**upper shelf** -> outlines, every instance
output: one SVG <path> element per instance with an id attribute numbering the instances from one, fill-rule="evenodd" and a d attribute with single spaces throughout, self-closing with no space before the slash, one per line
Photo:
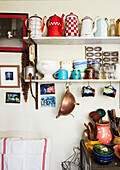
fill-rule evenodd
<path id="1" fill-rule="evenodd" d="M 34 38 L 33 40 L 36 44 L 51 45 L 71 45 L 86 44 L 120 44 L 120 37 L 105 37 L 107 38 L 103 37 L 42 37 L 38 38 Z M 24 39 L 27 43 L 28 41 L 28 37 L 24 37 Z"/>

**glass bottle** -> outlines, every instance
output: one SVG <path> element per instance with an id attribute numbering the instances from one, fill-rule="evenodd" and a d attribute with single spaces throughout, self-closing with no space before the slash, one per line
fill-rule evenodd
<path id="1" fill-rule="evenodd" d="M 103 67 L 101 65 L 99 72 L 99 77 L 97 78 L 102 79 L 103 79 Z"/>
<path id="2" fill-rule="evenodd" d="M 114 65 L 110 65 L 109 70 L 109 79 L 115 79 L 115 68 L 114 70 L 115 66 Z"/>
<path id="3" fill-rule="evenodd" d="M 85 70 L 85 79 L 95 79 L 95 70 L 92 66 L 92 62 L 88 62 L 87 64 L 87 68 Z"/>
<path id="4" fill-rule="evenodd" d="M 115 30 L 116 28 L 115 23 L 115 19 L 110 19 L 110 27 L 109 32 L 110 36 L 115 36 Z"/>
<path id="5" fill-rule="evenodd" d="M 109 66 L 105 66 L 104 69 L 104 79 L 109 79 Z"/>

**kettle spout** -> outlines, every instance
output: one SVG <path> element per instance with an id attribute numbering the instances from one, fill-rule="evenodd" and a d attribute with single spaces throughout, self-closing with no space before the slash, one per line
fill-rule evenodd
<path id="1" fill-rule="evenodd" d="M 92 32 L 95 33 L 97 30 L 97 21 L 99 17 L 97 16 L 94 22 L 94 27 Z"/>
<path id="2" fill-rule="evenodd" d="M 41 33 L 42 35 L 45 31 L 46 19 L 46 15 L 43 19 L 42 24 Z"/>
<path id="3" fill-rule="evenodd" d="M 60 35 L 64 30 L 64 23 L 63 19 L 65 15 L 63 14 L 62 13 L 61 22 L 60 21 L 61 25 L 59 29 Z"/>

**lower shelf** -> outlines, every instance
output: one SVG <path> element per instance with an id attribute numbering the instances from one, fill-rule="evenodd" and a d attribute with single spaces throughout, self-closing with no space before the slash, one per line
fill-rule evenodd
<path id="1" fill-rule="evenodd" d="M 95 82 L 114 82 L 119 83 L 120 81 L 120 79 L 88 79 L 74 80 L 69 79 L 67 80 L 55 80 L 57 79 L 53 80 L 49 80 L 35 79 L 36 80 L 32 79 L 32 82 L 46 83 L 47 82 L 62 83 L 79 83 L 90 82 L 94 83 Z M 30 80 L 26 79 L 25 78 L 25 82 L 30 82 Z"/>

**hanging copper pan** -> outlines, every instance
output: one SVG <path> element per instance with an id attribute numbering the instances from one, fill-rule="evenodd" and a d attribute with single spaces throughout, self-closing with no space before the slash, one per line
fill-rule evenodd
<path id="1" fill-rule="evenodd" d="M 63 98 L 59 111 L 57 116 L 55 117 L 58 118 L 62 115 L 64 116 L 68 115 L 72 112 L 75 107 L 75 105 L 79 105 L 79 103 L 76 103 L 75 100 L 74 96 L 72 94 L 69 90 L 69 86 L 66 86 L 67 91 L 66 92 Z"/>

